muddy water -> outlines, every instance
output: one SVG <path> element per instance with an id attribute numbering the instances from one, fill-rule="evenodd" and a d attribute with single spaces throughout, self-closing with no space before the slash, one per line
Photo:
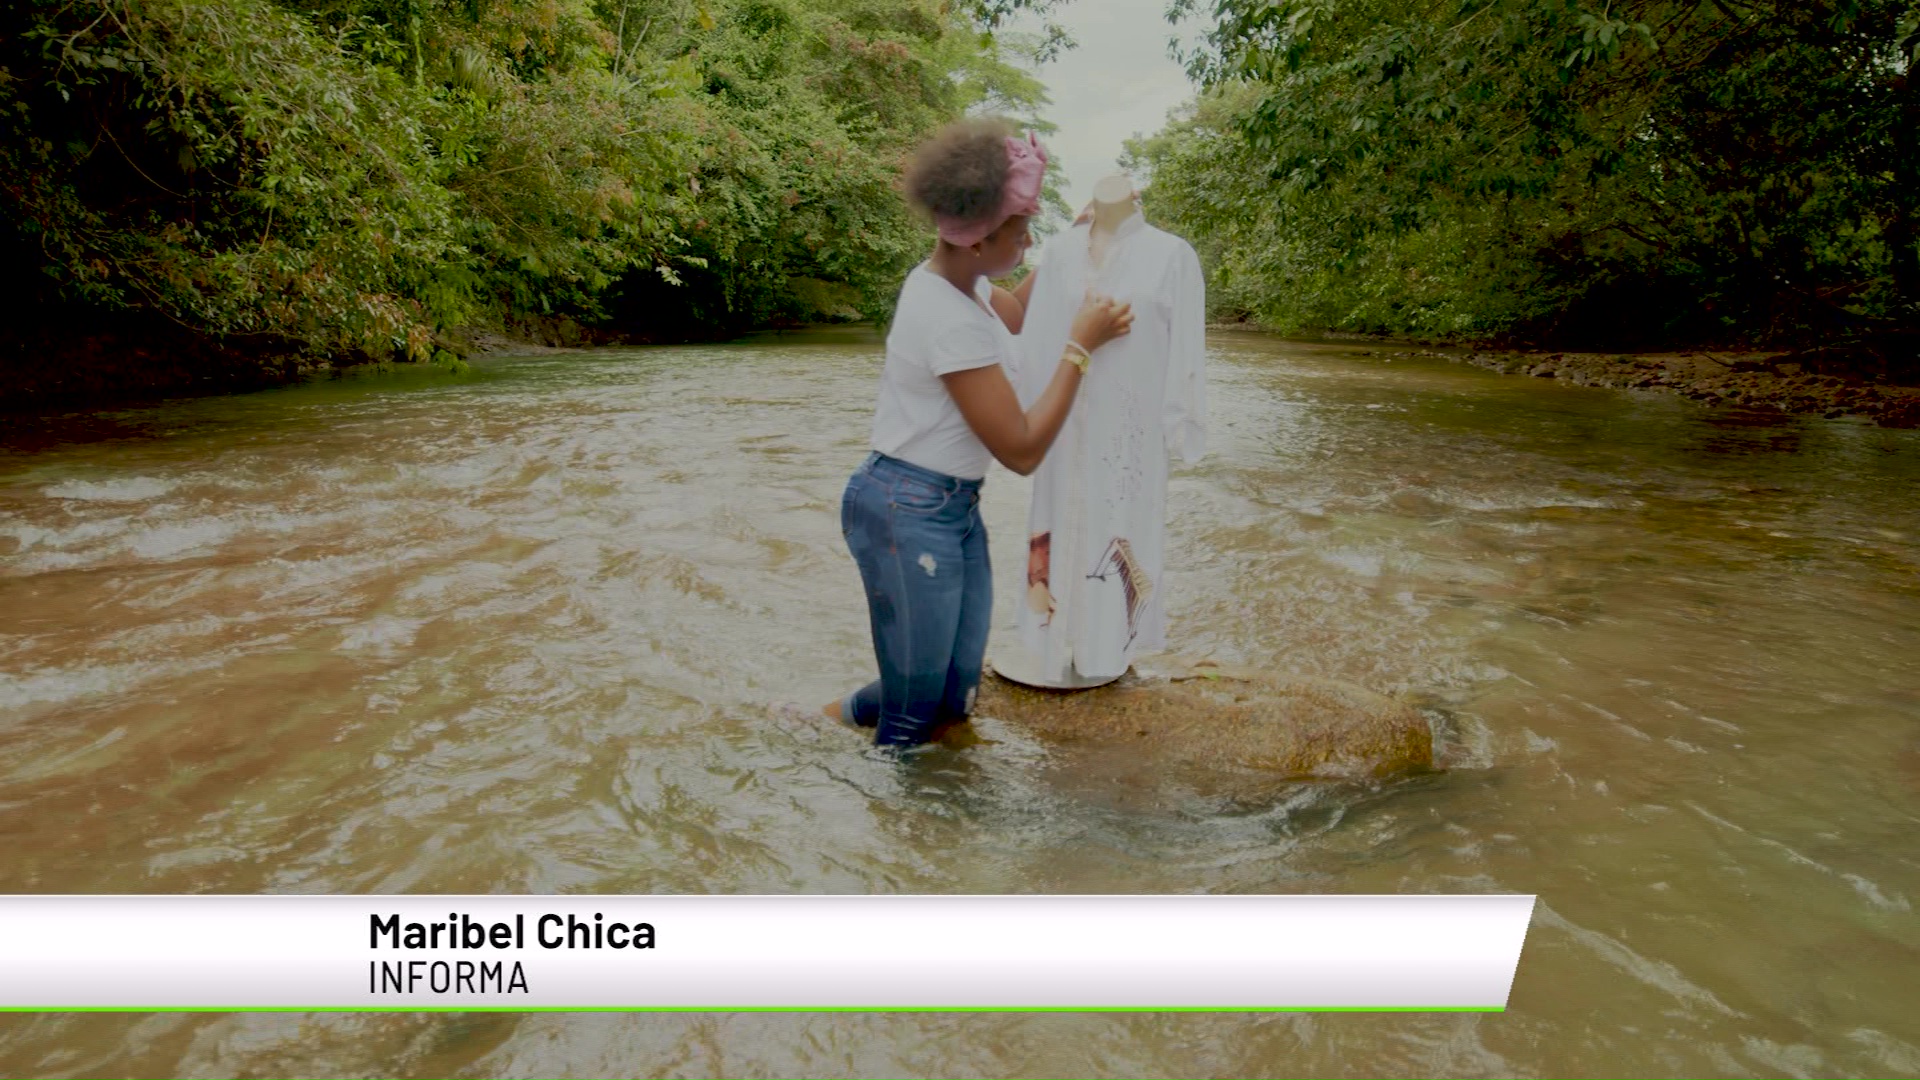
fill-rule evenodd
<path id="1" fill-rule="evenodd" d="M 0 1071 L 12 1074 L 952 1074 L 1916 1074 L 1920 1062 L 1920 436 L 1835 422 L 1717 412 L 1682 403 L 1229 334 L 1213 339 L 1214 454 L 1172 482 L 1171 633 L 1183 654 L 1345 679 L 1412 697 L 1433 717 L 1448 772 L 1380 787 L 1292 787 L 1231 801 L 1131 772 L 1126 786 L 1063 768 L 1021 731 L 983 719 L 981 744 L 897 765 L 832 732 L 769 723 L 768 701 L 826 701 L 872 672 L 856 574 L 837 533 L 837 495 L 862 449 L 879 355 L 869 336 L 800 335 L 729 346 L 500 359 L 461 379 L 375 379 L 9 425 L 0 475 L 0 892 L 1531 892 L 1541 899 L 1505 1015 L 212 1015 L 0 1017 Z M 996 472 L 986 494 L 1005 626 L 1012 614 L 1025 481 Z"/>

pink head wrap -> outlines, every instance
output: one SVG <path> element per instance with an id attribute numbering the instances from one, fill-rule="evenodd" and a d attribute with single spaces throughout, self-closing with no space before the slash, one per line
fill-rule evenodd
<path id="1" fill-rule="evenodd" d="M 982 241 L 1010 218 L 1017 215 L 1034 216 L 1041 212 L 1040 194 L 1048 156 L 1030 132 L 1025 140 L 1015 137 L 1005 138 L 1009 167 L 1001 204 L 992 216 L 972 221 L 941 215 L 936 218 L 939 236 L 953 245 L 965 247 Z"/>

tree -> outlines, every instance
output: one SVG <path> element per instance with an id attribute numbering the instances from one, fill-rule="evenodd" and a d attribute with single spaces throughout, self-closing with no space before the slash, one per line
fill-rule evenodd
<path id="1" fill-rule="evenodd" d="M 1049 10 L 1055 0 L 740 0 L 174 0 L 23 0 L 0 14 L 0 237 L 12 289 L 27 311 L 71 321 L 110 310 L 163 319 L 220 342 L 250 341 L 337 359 L 434 356 L 451 327 L 563 316 L 650 337 L 728 333 L 773 321 L 885 314 L 898 279 L 927 241 L 895 190 L 901 160 L 934 126 L 985 107 L 1036 121 L 1045 94 L 1022 64 L 1061 39 L 995 32 L 1010 13 Z"/>
<path id="2" fill-rule="evenodd" d="M 1920 47 L 1920 6 L 1909 0 L 1618 0 L 1594 7 L 1576 0 L 1220 0 L 1215 24 L 1190 67 L 1210 87 L 1197 111 L 1136 151 L 1191 231 L 1203 235 L 1244 205 L 1251 221 L 1230 227 L 1221 259 L 1237 282 L 1225 294 L 1279 324 L 1484 335 L 1512 332 L 1549 340 L 1621 343 L 1741 339 L 1777 342 L 1898 337 L 1920 327 L 1920 152 L 1920 92 L 1911 70 Z"/>

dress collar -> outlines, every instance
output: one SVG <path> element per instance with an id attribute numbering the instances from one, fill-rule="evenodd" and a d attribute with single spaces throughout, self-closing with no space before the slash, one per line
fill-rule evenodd
<path id="1" fill-rule="evenodd" d="M 1147 224 L 1143 214 L 1137 209 L 1117 226 L 1112 237 L 1113 242 L 1118 243 L 1140 232 Z M 1090 246 L 1092 235 L 1092 227 L 1090 223 L 1076 227 L 1076 231 L 1081 233 L 1080 250 L 1084 253 L 1090 253 Z"/>

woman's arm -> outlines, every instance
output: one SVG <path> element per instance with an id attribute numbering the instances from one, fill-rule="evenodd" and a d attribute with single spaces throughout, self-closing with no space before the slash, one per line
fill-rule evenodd
<path id="1" fill-rule="evenodd" d="M 1030 301 L 1030 297 L 1041 268 L 1037 265 L 1018 283 L 1013 291 L 1013 296 L 1019 303 L 1023 311 Z"/>
<path id="2" fill-rule="evenodd" d="M 1011 291 L 996 285 L 992 286 L 992 301 L 995 312 L 1011 333 L 1018 334 L 1022 331 L 1024 317 L 1039 269 L 1035 267 Z"/>
<path id="3" fill-rule="evenodd" d="M 1066 419 L 1082 375 L 1077 366 L 1062 359 L 1048 388 L 1025 414 L 1019 409 L 1017 396 L 1003 369 L 997 364 L 941 376 L 964 418 L 998 461 L 1019 475 L 1029 475 L 1038 467 Z"/>
<path id="4" fill-rule="evenodd" d="M 1010 332 L 1016 335 L 1020 333 L 1023 325 L 1025 304 L 1024 299 L 1017 291 L 1011 291 L 996 285 L 992 287 L 992 305 L 997 315 Z"/>
<path id="5" fill-rule="evenodd" d="M 1002 367 L 996 364 L 942 375 L 943 382 L 972 430 L 998 461 L 1020 475 L 1030 475 L 1039 465 L 1058 434 L 1072 406 L 1082 375 L 1081 367 L 1067 358 L 1078 354 L 1070 345 L 1056 364 L 1053 378 L 1031 408 L 1022 413 L 1014 390 Z M 1074 321 L 1071 341 L 1085 344 L 1087 352 L 1129 332 L 1132 318 L 1129 306 L 1090 298 Z"/>

